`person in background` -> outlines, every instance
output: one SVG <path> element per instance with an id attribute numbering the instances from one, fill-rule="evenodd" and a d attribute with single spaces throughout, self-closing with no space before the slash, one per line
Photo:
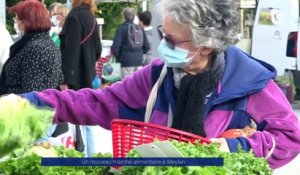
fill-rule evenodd
<path id="1" fill-rule="evenodd" d="M 0 31 L 1 35 L 0 46 L 0 74 L 1 76 L 2 68 L 3 66 L 7 59 L 8 59 L 9 55 L 9 51 L 10 47 L 13 43 L 12 39 L 8 31 L 5 26 L 1 22 L 0 24 Z"/>
<path id="2" fill-rule="evenodd" d="M 150 48 L 146 54 L 144 54 L 144 59 L 143 64 L 144 66 L 150 63 L 153 58 L 151 49 L 152 51 L 153 47 L 152 49 L 153 33 L 153 27 L 151 25 L 151 12 L 149 11 L 144 11 L 138 15 L 139 20 L 139 24 L 144 30 L 147 37 L 147 39 L 149 43 Z"/>
<path id="3" fill-rule="evenodd" d="M 96 5 L 94 0 L 72 0 L 72 9 L 69 13 L 66 19 L 61 32 L 60 33 L 61 46 L 60 47 L 62 54 L 62 67 L 64 78 L 64 82 L 60 86 L 61 90 L 71 89 L 78 90 L 84 88 L 92 88 L 92 81 L 96 75 L 95 68 L 95 64 L 99 57 L 100 58 L 102 48 L 101 45 L 98 26 L 94 15 L 96 11 Z"/>
<path id="4" fill-rule="evenodd" d="M 58 29 L 56 30 L 54 30 L 58 35 L 62 29 L 63 25 L 64 25 L 65 19 L 66 18 L 68 14 L 68 10 L 64 4 L 59 3 L 55 5 L 53 11 L 51 18 L 52 25 Z"/>
<path id="5" fill-rule="evenodd" d="M 66 18 L 59 35 L 61 43 L 60 47 L 62 54 L 62 68 L 64 80 L 60 85 L 60 90 L 64 91 L 70 89 L 75 90 L 79 90 L 83 88 L 93 88 L 93 81 L 96 76 L 95 64 L 98 58 L 100 58 L 102 48 L 100 39 L 98 26 L 94 15 L 96 11 L 96 5 L 94 0 L 72 0 L 72 6 L 71 10 Z M 48 142 L 52 145 L 56 146 L 63 145 L 67 148 L 73 148 L 79 151 L 84 152 L 86 156 L 91 156 L 94 152 L 94 144 L 93 127 L 89 126 L 80 126 L 65 122 L 53 126 L 48 129 L 45 136 L 36 142 Z M 56 6 L 56 10 L 59 10 L 59 6 Z"/>
<path id="6" fill-rule="evenodd" d="M 129 47 L 128 37 L 129 31 L 128 33 L 129 27 L 132 24 L 137 25 L 133 23 L 133 22 L 136 15 L 136 11 L 132 8 L 125 8 L 122 13 L 125 21 L 122 25 L 117 28 L 115 36 L 113 40 L 112 51 L 116 58 L 117 62 L 121 62 L 121 78 L 124 79 L 125 77 L 130 75 L 137 70 L 143 66 L 143 54 L 145 54 L 149 49 L 149 43 L 146 36 L 145 32 L 143 30 L 142 43 L 141 47 L 135 48 L 133 48 Z"/>
<path id="7" fill-rule="evenodd" d="M 58 25 L 56 26 L 60 26 L 58 27 L 62 28 L 65 22 L 65 20 L 68 14 L 68 10 L 66 6 L 67 5 L 61 4 L 59 5 L 57 5 L 56 8 L 56 12 L 54 14 L 56 17 L 57 22 L 58 20 Z"/>
<path id="8" fill-rule="evenodd" d="M 55 2 L 51 4 L 50 4 L 48 8 L 49 13 L 51 17 L 54 16 L 56 5 L 58 5 L 62 3 Z"/>
<path id="9" fill-rule="evenodd" d="M 44 5 L 40 2 L 36 0 L 26 0 L 18 3 L 8 10 L 15 15 L 14 20 L 14 25 L 21 34 L 22 38 L 11 46 L 8 60 L 5 62 L 0 79 L 0 95 L 12 93 L 23 93 L 31 91 L 39 91 L 57 87 L 62 79 L 61 60 L 61 56 L 59 48 L 56 47 L 52 41 L 48 33 L 51 27 L 51 24 L 48 12 Z"/>
<path id="10" fill-rule="evenodd" d="M 44 103 L 55 110 L 54 123 L 59 123 L 67 121 L 75 124 L 98 125 L 110 130 L 112 120 L 117 118 L 143 121 L 170 127 L 205 137 L 219 144 L 220 149 L 227 152 L 237 152 L 239 147 L 246 151 L 252 149 L 255 156 L 265 158 L 273 169 L 283 166 L 295 158 L 300 153 L 300 125 L 299 120 L 283 93 L 274 81 L 277 72 L 274 67 L 247 54 L 234 46 L 239 24 L 238 11 L 234 0 L 161 0 L 155 8 L 163 19 L 162 26 L 157 29 L 161 33 L 162 39 L 157 49 L 161 56 L 127 78 L 101 90 L 84 89 L 79 91 L 59 91 L 50 89 L 42 92 L 32 92 L 21 95 L 33 104 L 38 105 Z M 240 131 L 238 135 L 234 135 L 235 131 Z M 157 86 L 155 82 L 160 82 Z"/>
<path id="11" fill-rule="evenodd" d="M 60 42 L 59 35 L 61 31 L 65 21 L 65 19 L 68 13 L 68 11 L 65 5 L 60 3 L 53 3 L 56 4 L 52 7 L 52 11 L 49 13 L 52 14 L 51 18 L 52 26 L 49 33 L 55 44 L 56 44 L 59 48 L 61 43 Z"/>

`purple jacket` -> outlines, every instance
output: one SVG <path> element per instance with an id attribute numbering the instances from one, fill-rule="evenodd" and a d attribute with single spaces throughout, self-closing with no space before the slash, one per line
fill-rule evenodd
<path id="1" fill-rule="evenodd" d="M 253 150 L 255 155 L 259 157 L 266 157 L 269 163 L 272 168 L 277 168 L 291 161 L 300 151 L 300 125 L 297 117 L 286 98 L 279 88 L 272 79 L 276 74 L 273 67 L 263 62 L 258 61 L 233 46 L 226 51 L 225 56 L 226 63 L 224 75 L 220 81 L 218 87 L 211 98 L 206 105 L 205 120 L 205 130 L 208 138 L 215 138 L 228 129 L 244 127 L 250 118 L 255 121 L 258 127 L 257 131 L 249 138 L 226 139 L 230 147 L 236 143 L 250 146 Z M 77 91 L 70 90 L 61 92 L 54 90 L 47 90 L 39 93 L 35 92 L 39 100 L 47 103 L 56 109 L 56 113 L 54 119 L 54 123 L 67 121 L 75 124 L 88 125 L 99 125 L 110 130 L 112 120 L 116 118 L 124 118 L 144 121 L 144 116 L 146 103 L 152 87 L 156 81 L 162 68 L 163 62 L 157 59 L 143 69 L 138 71 L 124 80 L 102 90 L 85 89 Z M 170 67 L 159 92 L 158 101 L 149 122 L 163 125 L 167 125 L 167 109 L 169 104 L 173 105 L 174 101 L 170 95 L 173 87 L 172 70 Z"/>

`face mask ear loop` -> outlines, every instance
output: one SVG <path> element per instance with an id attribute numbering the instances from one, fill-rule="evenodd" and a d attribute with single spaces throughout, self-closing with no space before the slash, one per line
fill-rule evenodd
<path id="1" fill-rule="evenodd" d="M 186 58 L 191 60 L 189 61 L 192 61 L 199 52 L 200 48 L 200 46 L 193 56 Z M 193 53 L 192 51 L 191 53 Z"/>
<path id="2" fill-rule="evenodd" d="M 187 58 L 189 59 L 193 59 L 199 52 L 200 48 L 199 47 L 195 53 L 194 51 L 195 54 L 192 56 Z M 192 52 L 190 52 L 192 53 L 194 53 Z"/>

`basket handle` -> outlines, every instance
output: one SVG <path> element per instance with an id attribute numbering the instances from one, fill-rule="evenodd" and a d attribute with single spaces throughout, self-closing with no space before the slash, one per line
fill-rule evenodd
<path id="1" fill-rule="evenodd" d="M 159 87 L 160 87 L 167 72 L 167 68 L 166 65 L 164 65 L 161 72 L 159 77 L 157 81 L 153 87 L 150 93 L 147 103 L 146 107 L 146 111 L 145 115 L 144 122 L 148 123 L 150 119 L 153 109 L 155 103 L 157 98 L 157 94 Z"/>

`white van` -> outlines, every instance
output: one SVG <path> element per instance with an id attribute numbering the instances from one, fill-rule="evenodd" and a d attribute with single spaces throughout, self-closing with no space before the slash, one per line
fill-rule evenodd
<path id="1" fill-rule="evenodd" d="M 251 55 L 272 65 L 277 69 L 278 79 L 284 80 L 284 83 L 278 83 L 291 103 L 295 99 L 300 99 L 300 70 L 299 72 L 300 61 L 298 51 L 300 46 L 298 37 L 299 27 L 299 0 L 259 0 L 258 3 L 253 28 L 251 48 Z"/>

